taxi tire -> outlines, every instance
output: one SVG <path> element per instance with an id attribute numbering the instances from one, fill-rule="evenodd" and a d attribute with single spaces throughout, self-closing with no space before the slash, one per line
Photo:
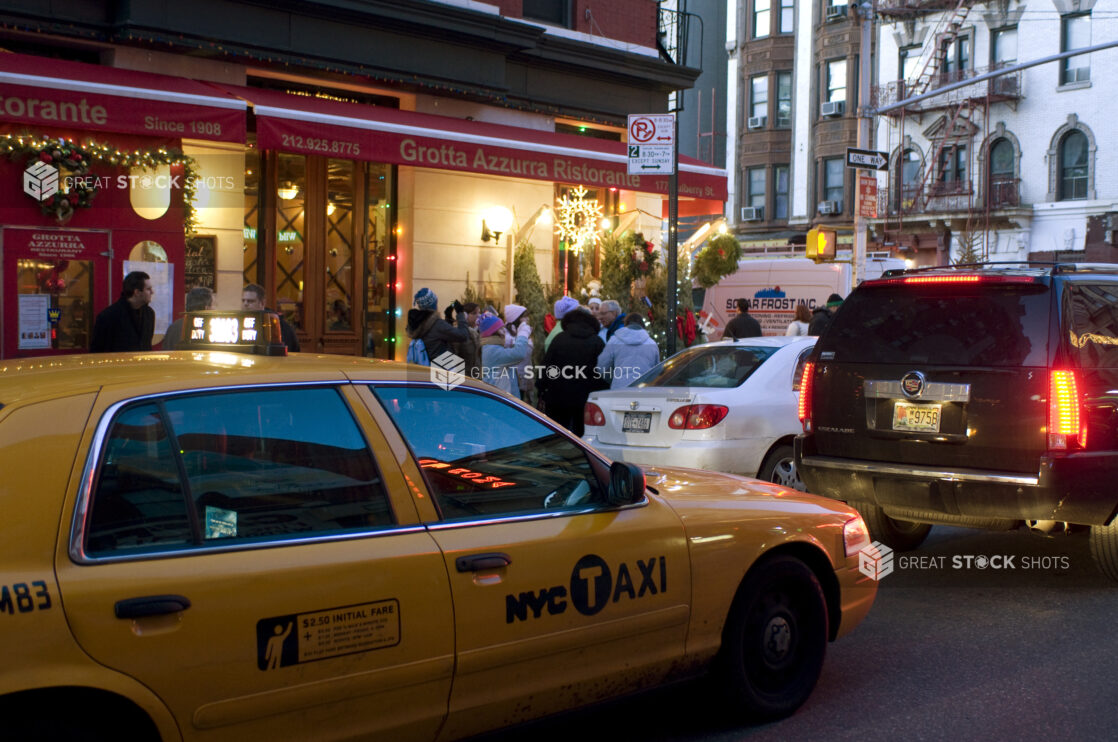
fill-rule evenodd
<path id="1" fill-rule="evenodd" d="M 1100 572 L 1111 581 L 1118 582 L 1118 518 L 1105 526 L 1096 525 L 1091 526 L 1088 538 L 1091 556 Z"/>
<path id="2" fill-rule="evenodd" d="M 750 718 L 757 720 L 773 720 L 789 716 L 809 697 L 820 675 L 828 640 L 828 611 L 823 590 L 812 569 L 795 557 L 780 555 L 757 564 L 746 577 L 734 601 L 724 632 L 718 674 L 733 703 Z"/>
<path id="3" fill-rule="evenodd" d="M 852 502 L 848 504 L 857 510 L 867 525 L 872 540 L 881 543 L 898 552 L 909 551 L 917 548 L 925 541 L 931 530 L 932 525 L 890 518 L 880 506 L 862 501 Z"/>
<path id="4" fill-rule="evenodd" d="M 806 491 L 806 486 L 800 477 L 795 463 L 793 447 L 789 445 L 781 445 L 766 456 L 757 478 L 767 482 L 771 482 L 800 491 Z"/>

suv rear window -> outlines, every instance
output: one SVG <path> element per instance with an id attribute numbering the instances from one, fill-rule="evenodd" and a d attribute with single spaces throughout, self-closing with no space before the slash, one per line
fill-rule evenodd
<path id="1" fill-rule="evenodd" d="M 1067 296 L 1070 302 L 1070 309 L 1065 311 L 1068 338 L 1080 368 L 1118 368 L 1118 283 L 1103 283 L 1097 284 L 1069 282 Z"/>
<path id="2" fill-rule="evenodd" d="M 952 365 L 1001 367 L 1046 365 L 1050 306 L 1048 286 L 1036 284 L 937 285 L 892 284 L 860 287 L 846 300 L 817 346 L 821 353 L 834 352 L 834 360 L 889 364 Z"/>

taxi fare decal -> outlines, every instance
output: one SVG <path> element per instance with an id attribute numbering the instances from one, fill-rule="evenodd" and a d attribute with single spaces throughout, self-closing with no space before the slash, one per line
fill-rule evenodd
<path id="1" fill-rule="evenodd" d="M 19 613 L 27 613 L 37 610 L 48 610 L 53 606 L 46 582 L 41 580 L 37 580 L 30 583 L 15 583 L 11 586 L 5 585 L 0 585 L 0 613 L 14 614 Z"/>
<path id="2" fill-rule="evenodd" d="M 273 670 L 281 667 L 394 646 L 400 643 L 399 603 L 396 598 L 374 602 L 338 607 L 306 613 L 266 618 L 256 624 L 259 670 Z"/>
<path id="3" fill-rule="evenodd" d="M 623 598 L 635 599 L 667 592 L 666 556 L 653 557 L 647 560 L 636 560 L 634 569 L 624 562 L 617 567 L 616 580 L 605 559 L 590 553 L 578 560 L 572 571 L 569 586 L 560 585 L 539 590 L 505 595 L 506 622 L 510 624 L 517 620 L 528 620 L 529 616 L 539 618 L 545 608 L 550 616 L 565 613 L 569 601 L 579 613 L 587 616 L 597 614 L 609 603 L 616 603 Z"/>

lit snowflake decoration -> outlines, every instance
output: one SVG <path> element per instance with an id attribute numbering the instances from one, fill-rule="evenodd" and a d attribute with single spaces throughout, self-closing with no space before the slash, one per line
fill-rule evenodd
<path id="1" fill-rule="evenodd" d="M 593 244 L 600 236 L 598 229 L 602 216 L 602 207 L 596 199 L 586 199 L 587 190 L 581 185 L 559 199 L 557 207 L 556 231 L 560 239 L 566 241 L 577 254 L 584 247 Z"/>

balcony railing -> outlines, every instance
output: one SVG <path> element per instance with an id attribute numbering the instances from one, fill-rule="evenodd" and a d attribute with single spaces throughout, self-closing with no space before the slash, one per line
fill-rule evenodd
<path id="1" fill-rule="evenodd" d="M 1011 208 L 1020 206 L 1020 179 L 1000 177 L 989 181 L 985 205 L 973 202 L 974 188 L 971 180 L 962 180 L 906 185 L 893 189 L 887 210 L 883 209 L 879 200 L 879 212 L 885 212 L 892 216 L 971 211 L 976 209 L 980 210 L 987 206 L 992 209 Z"/>
<path id="2" fill-rule="evenodd" d="M 903 110 L 911 112 L 923 112 L 960 104 L 969 100 L 979 100 L 989 98 L 990 102 L 1014 101 L 1023 97 L 1021 69 L 1001 76 L 981 81 L 906 105 Z M 894 81 L 875 87 L 873 95 L 873 104 L 875 108 L 885 107 L 922 93 L 932 92 L 937 88 L 950 84 L 964 81 L 998 68 L 990 67 L 971 70 L 956 70 L 935 74 L 925 90 L 920 90 L 915 81 Z M 899 116 L 902 108 L 887 112 L 891 116 Z"/>
<path id="3" fill-rule="evenodd" d="M 998 177 L 991 179 L 988 185 L 988 192 L 986 198 L 987 204 L 991 208 L 1016 207 L 1020 205 L 1020 180 L 1016 178 L 1008 178 Z"/>
<path id="4" fill-rule="evenodd" d="M 937 11 L 954 10 L 958 4 L 960 0 L 878 0 L 876 11 L 878 15 L 891 18 L 910 18 L 925 13 Z"/>

